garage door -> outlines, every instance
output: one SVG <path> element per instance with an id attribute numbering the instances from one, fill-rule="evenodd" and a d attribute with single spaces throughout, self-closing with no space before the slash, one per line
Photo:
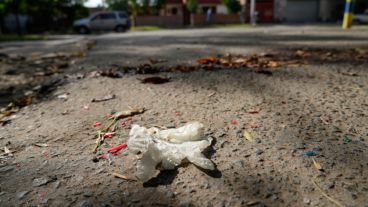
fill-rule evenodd
<path id="1" fill-rule="evenodd" d="M 318 13 L 318 1 L 316 0 L 288 0 L 287 3 L 287 11 L 286 18 L 287 22 L 312 22 L 317 21 Z"/>

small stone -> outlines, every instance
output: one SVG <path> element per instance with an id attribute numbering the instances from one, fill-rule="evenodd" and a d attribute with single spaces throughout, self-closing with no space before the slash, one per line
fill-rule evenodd
<path id="1" fill-rule="evenodd" d="M 49 177 L 41 177 L 39 178 L 35 178 L 33 181 L 32 186 L 34 187 L 38 187 L 44 185 L 45 185 L 49 182 L 51 181 Z"/>
<path id="2" fill-rule="evenodd" d="M 80 205 L 78 206 L 83 207 L 92 207 L 93 205 L 88 201 L 84 201 L 80 202 Z"/>
<path id="3" fill-rule="evenodd" d="M 261 155 L 264 151 L 260 149 L 257 149 L 255 153 L 258 155 Z"/>
<path id="4" fill-rule="evenodd" d="M 325 184 L 322 186 L 322 189 L 327 190 L 334 188 L 334 182 L 330 182 Z"/>
<path id="5" fill-rule="evenodd" d="M 83 195 L 83 196 L 88 197 L 92 197 L 93 195 L 93 193 L 91 192 L 85 192 Z"/>
<path id="6" fill-rule="evenodd" d="M 234 162 L 234 166 L 235 165 L 239 167 L 244 167 L 244 161 L 242 160 L 238 160 Z"/>
<path id="7" fill-rule="evenodd" d="M 61 182 L 60 181 L 56 181 L 53 187 L 55 188 L 53 189 L 58 189 L 60 186 Z"/>
<path id="8" fill-rule="evenodd" d="M 308 204 L 310 204 L 311 200 L 308 198 L 304 198 L 303 201 L 303 203 Z"/>
<path id="9" fill-rule="evenodd" d="M 6 167 L 1 167 L 0 169 L 0 173 L 5 173 L 13 170 L 16 168 L 13 166 L 4 166 Z"/>
<path id="10" fill-rule="evenodd" d="M 227 141 L 225 141 L 221 143 L 220 147 L 223 148 L 224 148 L 225 145 L 230 143 Z"/>
<path id="11" fill-rule="evenodd" d="M 166 193 L 166 197 L 170 198 L 174 198 L 175 197 L 175 193 L 171 191 L 167 191 Z"/>
<path id="12" fill-rule="evenodd" d="M 219 207 L 226 207 L 225 201 L 223 200 L 219 203 Z"/>
<path id="13" fill-rule="evenodd" d="M 18 196 L 19 199 L 23 199 L 30 191 L 23 191 L 19 193 Z"/>
<path id="14" fill-rule="evenodd" d="M 296 149 L 302 150 L 306 148 L 304 143 L 300 142 L 298 143 L 296 143 L 295 146 Z"/>
<path id="15" fill-rule="evenodd" d="M 179 207 L 192 207 L 193 206 L 192 201 L 184 201 L 186 202 L 181 202 L 179 205 Z"/>

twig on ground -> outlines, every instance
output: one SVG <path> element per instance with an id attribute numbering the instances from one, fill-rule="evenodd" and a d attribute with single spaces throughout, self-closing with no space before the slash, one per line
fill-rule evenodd
<path id="1" fill-rule="evenodd" d="M 129 181 L 136 181 L 136 179 L 130 178 L 124 175 L 117 173 L 116 173 L 111 174 L 115 177 L 123 179 Z"/>
<path id="2" fill-rule="evenodd" d="M 99 130 L 98 132 L 98 136 L 96 140 L 96 145 L 93 151 L 95 153 L 96 153 L 98 149 L 102 144 L 103 143 L 105 138 L 105 134 L 110 131 L 115 131 L 116 126 L 116 122 L 120 119 L 132 116 L 143 113 L 145 110 L 145 108 L 133 108 L 129 107 L 130 109 L 131 110 L 122 111 L 115 114 L 111 117 L 112 120 L 109 125 L 102 130 Z"/>
<path id="3" fill-rule="evenodd" d="M 343 205 L 339 202 L 325 193 L 316 183 L 315 181 L 312 181 L 315 186 L 322 194 L 324 196 L 329 200 L 335 204 L 335 205 L 340 207 L 344 207 L 344 205 Z"/>

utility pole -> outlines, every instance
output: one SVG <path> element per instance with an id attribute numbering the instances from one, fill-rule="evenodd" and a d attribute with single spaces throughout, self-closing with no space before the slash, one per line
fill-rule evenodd
<path id="1" fill-rule="evenodd" d="M 256 2 L 255 0 L 251 0 L 250 5 L 250 22 L 252 25 L 256 25 L 256 12 L 255 10 L 256 6 Z"/>
<path id="2" fill-rule="evenodd" d="M 342 27 L 344 29 L 349 29 L 352 25 L 353 17 L 354 5 L 354 1 L 356 0 L 346 0 L 344 15 L 344 17 Z"/>

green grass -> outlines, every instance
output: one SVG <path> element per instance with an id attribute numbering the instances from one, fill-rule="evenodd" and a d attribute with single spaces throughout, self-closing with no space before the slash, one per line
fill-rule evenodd
<path id="1" fill-rule="evenodd" d="M 47 40 L 48 38 L 47 36 L 43 35 L 20 35 L 20 36 L 16 34 L 1 34 L 0 37 L 0 41 L 28 41 L 43 40 Z"/>
<path id="2" fill-rule="evenodd" d="M 136 27 L 132 27 L 131 30 L 134 31 L 154 31 L 167 29 L 162 27 L 156 26 L 134 26 Z"/>

